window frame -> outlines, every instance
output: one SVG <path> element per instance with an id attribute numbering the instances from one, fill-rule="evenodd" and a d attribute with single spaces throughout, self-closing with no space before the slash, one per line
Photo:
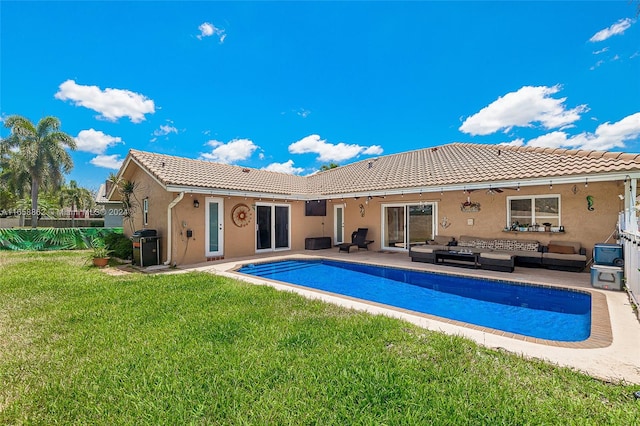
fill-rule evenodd
<path id="1" fill-rule="evenodd" d="M 513 200 L 531 200 L 531 222 L 529 225 L 535 224 L 540 225 L 544 222 L 546 222 L 545 218 L 537 219 L 535 208 L 536 199 L 553 198 L 557 199 L 558 205 L 558 211 L 557 215 L 558 219 L 558 226 L 562 226 L 562 199 L 560 194 L 542 194 L 540 195 L 507 196 L 506 201 L 506 213 L 507 211 L 506 224 L 507 228 L 510 228 L 513 221 L 512 219 L 511 202 Z M 544 214 L 539 216 L 545 216 Z"/>
<path id="2" fill-rule="evenodd" d="M 143 201 L 143 222 L 145 226 L 148 225 L 148 217 L 149 207 L 148 198 L 144 198 Z"/>

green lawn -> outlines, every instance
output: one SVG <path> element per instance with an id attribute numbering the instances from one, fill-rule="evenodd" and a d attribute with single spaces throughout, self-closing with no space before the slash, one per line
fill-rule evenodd
<path id="1" fill-rule="evenodd" d="M 640 420 L 640 401 L 635 401 L 632 394 L 638 387 L 603 383 L 582 374 L 494 350 L 485 349 L 467 340 L 428 331 L 402 321 L 353 311 L 276 290 L 206 274 L 109 276 L 85 263 L 84 252 L 12 253 L 0 250 L 0 424 L 293 424 L 378 424 L 493 425 L 506 424 L 633 425 Z"/>

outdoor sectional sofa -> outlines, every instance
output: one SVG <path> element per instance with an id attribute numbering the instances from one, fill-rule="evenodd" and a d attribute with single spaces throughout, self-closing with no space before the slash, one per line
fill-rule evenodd
<path id="1" fill-rule="evenodd" d="M 425 245 L 415 245 L 411 247 L 409 253 L 412 260 L 417 262 L 436 263 L 438 251 L 465 250 L 479 254 L 478 263 L 482 269 L 508 272 L 512 272 L 515 266 L 541 267 L 545 268 L 581 272 L 586 266 L 586 250 L 581 247 L 580 243 L 563 241 L 551 241 L 547 247 L 534 240 L 485 238 L 469 236 L 461 236 L 457 242 L 453 237 L 438 236 L 432 241 L 427 241 Z"/>

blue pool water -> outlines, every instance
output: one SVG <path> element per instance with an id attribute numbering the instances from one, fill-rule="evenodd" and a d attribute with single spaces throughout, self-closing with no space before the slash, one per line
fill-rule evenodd
<path id="1" fill-rule="evenodd" d="M 589 338 L 591 325 L 591 298 L 589 294 L 574 291 L 463 277 L 327 260 L 294 260 L 243 266 L 239 272 L 366 300 L 527 336 L 559 341 L 581 341 Z"/>

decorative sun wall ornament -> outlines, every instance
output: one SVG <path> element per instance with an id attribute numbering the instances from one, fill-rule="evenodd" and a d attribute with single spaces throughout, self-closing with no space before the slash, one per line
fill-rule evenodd
<path id="1" fill-rule="evenodd" d="M 232 218 L 235 225 L 239 227 L 243 227 L 249 224 L 251 219 L 251 210 L 246 204 L 240 203 L 233 207 L 231 214 Z"/>

